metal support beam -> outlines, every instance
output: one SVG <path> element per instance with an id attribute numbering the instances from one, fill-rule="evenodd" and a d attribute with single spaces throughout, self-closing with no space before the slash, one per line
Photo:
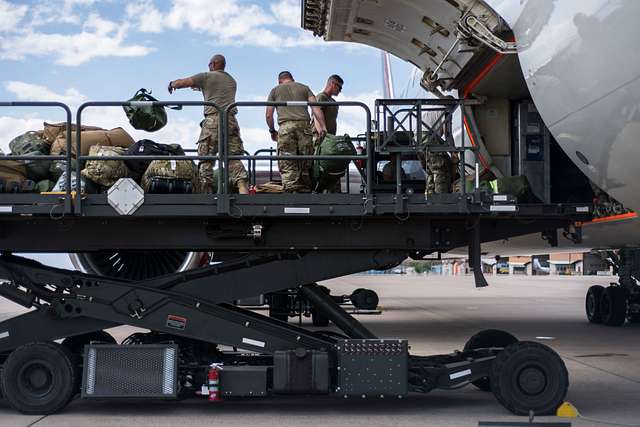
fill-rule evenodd
<path id="1" fill-rule="evenodd" d="M 308 284 L 300 287 L 300 294 L 308 300 L 332 321 L 351 338 L 358 339 L 374 339 L 377 337 L 358 321 L 351 316 L 316 284 Z"/>

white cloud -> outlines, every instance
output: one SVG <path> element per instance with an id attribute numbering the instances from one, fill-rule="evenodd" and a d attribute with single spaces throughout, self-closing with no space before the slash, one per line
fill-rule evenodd
<path id="1" fill-rule="evenodd" d="M 28 6 L 22 5 L 19 6 L 15 4 L 2 0 L 0 0 L 0 32 L 12 31 L 15 30 L 17 26 L 25 15 L 28 9 Z"/>
<path id="2" fill-rule="evenodd" d="M 295 0 L 282 0 L 272 6 L 268 12 L 259 4 L 242 3 L 238 0 L 218 0 L 213 8 L 209 0 L 173 0 L 171 8 L 163 12 L 158 9 L 152 0 L 138 0 L 128 4 L 126 10 L 127 16 L 141 32 L 158 33 L 168 29 L 173 30 L 189 29 L 195 32 L 213 35 L 215 44 L 239 46 L 259 46 L 276 50 L 284 48 L 322 44 L 321 40 L 314 38 L 312 34 L 300 29 L 297 16 L 300 4 Z M 277 26 L 296 27 L 297 31 L 291 30 L 276 32 L 271 27 Z"/>
<path id="3" fill-rule="evenodd" d="M 4 85 L 6 90 L 14 94 L 16 99 L 23 101 L 53 101 L 65 103 L 74 109 L 81 103 L 87 100 L 87 98 L 74 88 L 69 88 L 63 93 L 58 93 L 51 90 L 45 86 L 18 81 L 7 81 Z"/>
<path id="4" fill-rule="evenodd" d="M 281 0 L 276 3 L 271 5 L 270 8 L 278 23 L 282 25 L 298 28 L 300 27 L 301 18 L 300 13 L 300 2 L 297 0 Z"/>
<path id="5" fill-rule="evenodd" d="M 355 135 L 362 133 L 366 130 L 366 115 L 364 109 L 358 106 L 349 107 L 341 106 L 338 118 L 338 127 L 337 134 L 344 134 Z M 356 101 L 364 103 L 369 107 L 371 114 L 371 119 L 375 120 L 375 100 L 382 97 L 380 92 L 377 90 L 375 91 L 357 94 L 353 96 L 345 95 L 341 95 L 336 98 L 336 101 L 343 102 L 352 101 Z M 348 86 L 348 81 L 344 83 Z"/>
<path id="6" fill-rule="evenodd" d="M 10 152 L 9 147 L 9 143 L 13 138 L 30 130 L 41 129 L 43 122 L 42 118 L 38 117 L 23 118 L 5 117 L 0 117 L 0 148 L 4 154 L 8 154 Z"/>
<path id="7" fill-rule="evenodd" d="M 28 55 L 43 56 L 52 56 L 56 58 L 55 62 L 61 65 L 72 66 L 78 66 L 94 58 L 115 56 L 120 57 L 131 57 L 147 55 L 156 49 L 134 44 L 130 45 L 125 43 L 128 26 L 103 19 L 92 13 L 87 21 L 82 31 L 75 34 L 64 34 L 33 32 L 0 39 L 0 59 L 22 60 Z"/>

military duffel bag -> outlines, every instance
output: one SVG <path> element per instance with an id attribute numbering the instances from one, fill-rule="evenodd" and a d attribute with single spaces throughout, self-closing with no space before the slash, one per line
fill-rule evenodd
<path id="1" fill-rule="evenodd" d="M 123 160 L 88 160 L 85 167 L 81 172 L 82 176 L 98 184 L 108 187 L 114 184 L 117 180 L 128 176 L 128 170 Z M 123 155 L 126 149 L 122 147 L 116 147 L 95 145 L 90 148 L 89 156 L 116 156 Z"/>
<path id="2" fill-rule="evenodd" d="M 123 128 L 120 127 L 109 130 L 85 130 L 81 131 L 81 155 L 88 155 L 91 147 L 96 145 L 107 146 L 114 146 L 127 148 L 136 142 L 132 138 Z M 51 147 L 51 155 L 58 155 L 66 152 L 67 147 L 66 142 L 66 134 L 60 134 Z M 71 148 L 71 154 L 76 157 L 76 146 L 77 130 L 70 133 L 72 139 Z"/>
<path id="3" fill-rule="evenodd" d="M 25 191 L 25 186 L 28 186 L 29 182 L 33 183 L 34 182 L 26 179 L 26 167 L 22 162 L 14 160 L 2 160 L 0 163 L 0 192 L 6 193 L 7 192 L 13 193 Z"/>
<path id="4" fill-rule="evenodd" d="M 185 155 L 184 151 L 180 145 L 176 144 L 160 144 L 148 139 L 143 139 L 130 146 L 124 154 L 128 156 L 134 155 L 155 156 Z M 125 163 L 134 176 L 140 178 L 148 168 L 152 161 L 150 160 L 125 160 Z"/>
<path id="5" fill-rule="evenodd" d="M 196 167 L 192 160 L 153 160 L 145 172 L 142 178 L 142 186 L 145 192 L 149 190 L 150 180 L 152 178 L 177 179 L 182 180 L 187 180 L 192 182 L 196 182 Z"/>
<path id="6" fill-rule="evenodd" d="M 337 160 L 314 160 L 312 168 L 313 191 L 320 192 L 327 189 L 333 188 L 344 174 L 350 162 L 349 160 L 335 159 Z M 323 140 L 317 147 L 314 154 L 326 156 L 335 155 L 356 155 L 356 150 L 348 135 L 338 136 L 327 134 Z"/>
<path id="7" fill-rule="evenodd" d="M 43 125 L 44 129 L 42 133 L 42 136 L 50 145 L 54 143 L 57 138 L 62 134 L 63 138 L 67 138 L 66 137 L 67 122 L 54 123 L 50 123 L 44 122 Z M 82 125 L 81 128 L 82 131 L 95 130 L 107 130 L 99 127 Z M 71 124 L 71 130 L 75 131 L 78 127 L 74 124 Z"/>
<path id="8" fill-rule="evenodd" d="M 148 179 L 146 192 L 154 194 L 187 194 L 193 192 L 193 182 L 190 180 L 177 179 L 167 178 L 153 177 Z"/>
<path id="9" fill-rule="evenodd" d="M 130 124 L 136 129 L 152 132 L 156 131 L 164 127 L 167 122 L 167 116 L 164 106 L 152 105 L 150 103 L 159 101 L 151 96 L 151 92 L 141 87 L 132 98 L 127 101 L 134 104 L 123 106 L 124 111 L 129 120 Z M 179 110 L 183 107 L 177 106 L 168 108 Z"/>
<path id="10" fill-rule="evenodd" d="M 42 132 L 29 131 L 13 139 L 9 144 L 12 155 L 23 156 L 45 156 L 49 155 L 51 145 L 46 140 L 42 138 Z M 51 164 L 50 160 L 44 159 L 42 160 L 21 160 L 20 162 L 24 163 L 26 167 L 26 177 L 31 180 L 38 181 L 50 178 L 50 173 L 49 169 Z"/>

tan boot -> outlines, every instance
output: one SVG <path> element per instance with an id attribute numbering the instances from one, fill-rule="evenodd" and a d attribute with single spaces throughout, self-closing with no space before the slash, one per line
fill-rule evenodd
<path id="1" fill-rule="evenodd" d="M 239 180 L 237 183 L 238 190 L 239 194 L 248 194 L 249 192 L 247 184 L 248 183 L 244 180 Z"/>

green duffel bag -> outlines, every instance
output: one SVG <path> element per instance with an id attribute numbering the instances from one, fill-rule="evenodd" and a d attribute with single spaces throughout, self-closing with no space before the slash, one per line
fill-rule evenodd
<path id="1" fill-rule="evenodd" d="M 49 192 L 53 189 L 56 184 L 57 183 L 51 180 L 40 180 L 42 181 L 38 181 L 35 185 L 34 192 L 38 193 L 42 193 Z"/>
<path id="2" fill-rule="evenodd" d="M 123 106 L 124 111 L 131 125 L 136 129 L 151 132 L 157 131 L 165 126 L 167 122 L 167 115 L 164 106 L 145 104 L 137 105 Z M 132 102 L 148 102 L 159 101 L 151 96 L 151 92 L 141 87 L 132 98 L 127 101 Z M 177 106 L 168 108 L 179 110 L 183 107 Z"/>
<path id="3" fill-rule="evenodd" d="M 49 142 L 42 138 L 42 132 L 37 132 L 29 131 L 13 139 L 9 144 L 12 155 L 21 156 L 48 156 L 51 145 Z M 24 163 L 26 168 L 26 175 L 28 179 L 36 181 L 47 179 L 51 176 L 49 170 L 51 164 L 51 160 L 21 160 L 20 162 Z"/>
<path id="4" fill-rule="evenodd" d="M 350 162 L 349 160 L 335 159 L 337 160 L 313 160 L 312 171 L 313 188 L 317 193 L 334 187 L 344 174 Z M 327 134 L 323 140 L 318 146 L 315 151 L 314 155 L 356 155 L 356 150 L 349 136 L 348 135 L 338 136 Z"/>

